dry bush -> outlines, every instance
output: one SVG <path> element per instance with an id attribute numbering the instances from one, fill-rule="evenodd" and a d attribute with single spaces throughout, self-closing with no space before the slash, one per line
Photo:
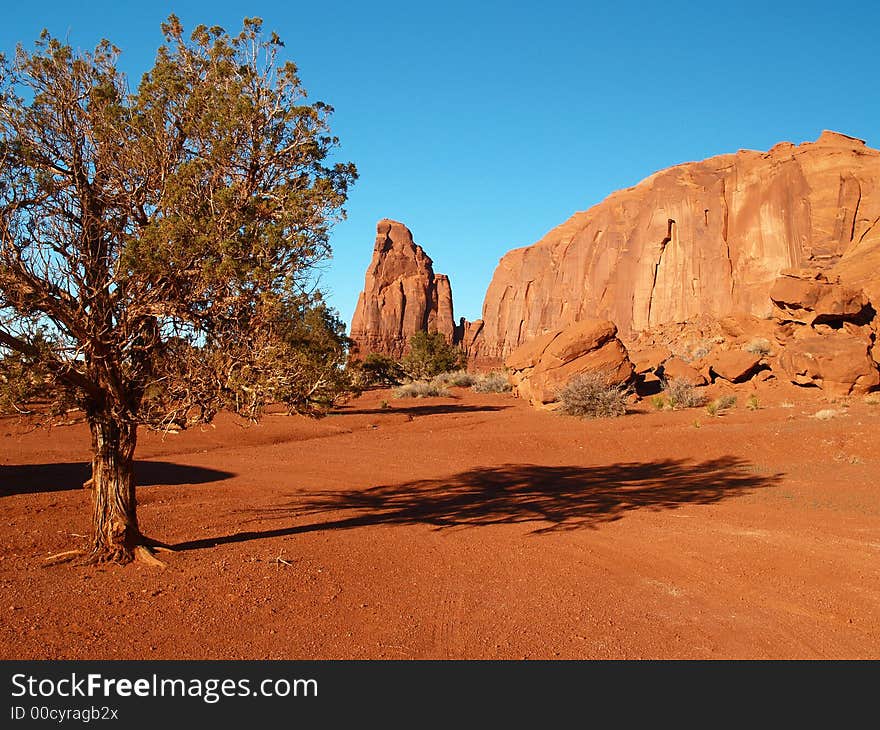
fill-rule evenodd
<path id="1" fill-rule="evenodd" d="M 496 370 L 476 376 L 472 387 L 472 391 L 484 393 L 498 393 L 510 391 L 512 387 L 508 379 L 508 374 L 504 371 Z"/>
<path id="2" fill-rule="evenodd" d="M 626 414 L 626 401 L 631 392 L 627 386 L 610 384 L 608 376 L 602 373 L 584 373 L 573 378 L 559 391 L 558 398 L 561 404 L 560 410 L 563 414 L 586 418 L 618 417 Z"/>
<path id="3" fill-rule="evenodd" d="M 442 385 L 433 381 L 425 381 L 421 380 L 407 383 L 393 390 L 393 396 L 398 399 L 403 398 L 445 397 L 450 395 L 449 391 Z"/>
<path id="4" fill-rule="evenodd" d="M 698 391 L 696 387 L 682 379 L 673 379 L 665 381 L 662 393 L 652 399 L 653 406 L 659 410 L 670 409 L 682 409 L 699 407 L 705 404 L 705 396 Z"/>
<path id="5" fill-rule="evenodd" d="M 706 407 L 707 414 L 714 417 L 726 411 L 735 406 L 737 401 L 736 396 L 732 395 L 724 395 L 709 403 Z"/>
<path id="6" fill-rule="evenodd" d="M 432 379 L 432 382 L 442 386 L 469 387 L 473 385 L 476 379 L 475 376 L 464 370 L 456 370 L 439 374 Z"/>
<path id="7" fill-rule="evenodd" d="M 764 356 L 770 355 L 772 351 L 772 347 L 770 341 L 765 338 L 755 338 L 743 346 L 743 350 L 757 355 Z"/>

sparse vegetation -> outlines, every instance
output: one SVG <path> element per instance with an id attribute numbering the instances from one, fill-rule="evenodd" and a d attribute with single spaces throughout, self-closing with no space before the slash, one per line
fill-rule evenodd
<path id="1" fill-rule="evenodd" d="M 746 402 L 746 408 L 752 411 L 758 410 L 760 406 L 759 404 L 759 400 L 756 394 L 752 393 L 749 396 Z"/>
<path id="2" fill-rule="evenodd" d="M 401 385 L 393 390 L 393 396 L 399 399 L 408 398 L 446 397 L 450 395 L 448 389 L 434 381 L 418 380 Z"/>
<path id="3" fill-rule="evenodd" d="M 743 346 L 743 350 L 763 357 L 771 354 L 772 348 L 770 341 L 765 338 L 755 338 Z"/>
<path id="4" fill-rule="evenodd" d="M 706 409 L 707 414 L 713 417 L 720 415 L 735 406 L 737 401 L 736 396 L 732 395 L 724 395 L 707 404 Z"/>
<path id="5" fill-rule="evenodd" d="M 873 406 L 880 405 L 880 394 L 875 393 L 871 393 L 866 395 L 863 402 L 867 405 Z"/>
<path id="6" fill-rule="evenodd" d="M 476 380 L 475 376 L 464 370 L 457 370 L 448 372 L 441 373 L 433 378 L 434 382 L 444 386 L 463 387 L 471 387 Z"/>
<path id="7" fill-rule="evenodd" d="M 783 401 L 780 405 L 781 408 L 790 409 L 795 407 L 794 403 L 793 403 L 789 401 Z"/>
<path id="8" fill-rule="evenodd" d="M 813 414 L 813 418 L 824 421 L 829 420 L 840 414 L 839 411 L 832 409 L 823 409 Z"/>
<path id="9" fill-rule="evenodd" d="M 512 387 L 508 379 L 508 374 L 504 371 L 495 370 L 487 373 L 476 375 L 472 388 L 475 392 L 488 393 L 498 393 L 510 391 Z"/>
<path id="10" fill-rule="evenodd" d="M 652 403 L 657 410 L 669 409 L 673 410 L 700 407 L 705 403 L 705 396 L 694 386 L 682 379 L 671 379 L 664 382 L 663 392 L 652 398 Z"/>
<path id="11" fill-rule="evenodd" d="M 630 393 L 630 389 L 623 385 L 610 384 L 607 376 L 602 373 L 586 373 L 574 377 L 559 391 L 558 396 L 561 404 L 560 411 L 567 415 L 588 418 L 616 417 L 626 415 L 626 400 Z"/>

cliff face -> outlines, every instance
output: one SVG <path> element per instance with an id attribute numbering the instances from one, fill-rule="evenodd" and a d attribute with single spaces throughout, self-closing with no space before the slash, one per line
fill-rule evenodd
<path id="1" fill-rule="evenodd" d="M 599 318 L 615 322 L 623 338 L 661 325 L 704 316 L 719 318 L 737 311 L 765 318 L 773 313 L 769 289 L 783 269 L 807 267 L 833 271 L 846 284 L 864 289 L 873 300 L 880 292 L 880 153 L 854 138 L 825 131 L 816 142 L 799 145 L 780 143 L 767 152 L 744 151 L 679 165 L 653 175 L 636 186 L 615 193 L 588 211 L 578 213 L 532 246 L 511 251 L 501 259 L 485 297 L 482 329 L 469 349 L 480 359 L 500 360 L 529 339 L 584 319 Z"/>
<path id="2" fill-rule="evenodd" d="M 415 244 L 410 230 L 404 224 L 384 218 L 377 225 L 377 233 L 372 260 L 365 277 L 365 286 L 359 297 L 358 302 L 351 324 L 351 335 L 357 355 L 364 356 L 370 353 L 379 353 L 399 357 L 406 353 L 410 336 L 419 331 L 437 331 L 443 333 L 449 342 L 453 342 L 460 329 L 454 325 L 451 285 L 447 276 L 434 273 L 432 261 L 419 245 Z"/>

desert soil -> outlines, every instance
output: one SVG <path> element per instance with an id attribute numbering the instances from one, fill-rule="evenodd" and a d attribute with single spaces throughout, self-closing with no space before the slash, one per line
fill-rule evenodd
<path id="1" fill-rule="evenodd" d="M 138 564 L 105 567 L 41 566 L 44 556 L 77 546 L 90 528 L 90 493 L 78 487 L 87 475 L 88 440 L 82 424 L 41 430 L 17 418 L 0 419 L 0 656 L 5 659 L 240 658 L 880 658 L 880 407 L 857 398 L 829 405 L 818 391 L 793 388 L 762 391 L 756 412 L 740 405 L 715 419 L 701 409 L 654 413 L 647 403 L 621 419 L 585 421 L 537 411 L 513 397 L 454 389 L 454 397 L 403 402 L 384 391 L 369 392 L 321 421 L 274 414 L 249 427 L 226 415 L 212 427 L 171 436 L 142 431 L 138 449 L 139 515 L 145 533 L 177 546 L 165 571 Z M 826 421 L 813 416 L 823 408 L 837 412 Z"/>

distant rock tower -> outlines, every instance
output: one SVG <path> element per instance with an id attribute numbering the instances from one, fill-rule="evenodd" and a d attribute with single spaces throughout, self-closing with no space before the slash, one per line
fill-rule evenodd
<path id="1" fill-rule="evenodd" d="M 450 343 L 458 344 L 462 338 L 463 326 L 455 326 L 451 287 L 448 276 L 434 273 L 432 260 L 414 240 L 411 231 L 402 223 L 384 218 L 377 225 L 377 233 L 372 260 L 365 275 L 365 286 L 359 297 L 356 309 L 351 322 L 351 339 L 355 342 L 354 353 L 361 357 L 371 353 L 379 353 L 399 358 L 407 352 L 410 337 L 418 331 L 437 331 L 443 334 Z"/>

